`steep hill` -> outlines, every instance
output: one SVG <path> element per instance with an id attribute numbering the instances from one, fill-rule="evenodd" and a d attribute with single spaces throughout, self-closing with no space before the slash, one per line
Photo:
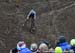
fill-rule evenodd
<path id="1" fill-rule="evenodd" d="M 75 15 L 75 1 L 73 0 L 16 0 L 21 2 L 16 3 L 16 1 L 14 0 L 0 0 L 0 46 L 1 44 L 0 49 L 0 53 L 9 53 L 9 50 L 14 47 L 16 46 L 16 44 L 19 40 L 23 40 L 27 42 L 28 44 L 32 42 L 36 42 L 42 39 L 46 39 L 50 41 L 51 44 L 56 44 L 55 43 L 54 41 L 55 41 L 58 36 L 63 35 L 68 39 L 68 42 L 71 38 L 75 37 L 75 27 L 74 29 L 75 25 L 75 17 L 74 19 Z M 33 34 L 29 32 L 30 25 L 30 21 L 26 24 L 25 25 L 25 20 L 27 15 L 31 9 L 34 9 L 37 13 L 37 18 L 35 24 L 36 22 L 36 32 L 34 33 Z M 16 4 L 20 5 L 18 6 L 20 7 L 16 7 Z M 55 37 L 55 40 L 54 39 Z M 52 45 L 53 46 L 55 45 Z"/>

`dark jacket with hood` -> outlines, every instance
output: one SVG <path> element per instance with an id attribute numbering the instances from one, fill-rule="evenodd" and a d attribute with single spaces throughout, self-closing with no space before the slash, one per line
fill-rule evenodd
<path id="1" fill-rule="evenodd" d="M 60 38 L 59 36 L 59 43 L 58 41 L 57 46 L 61 47 L 63 51 L 68 50 L 72 49 L 71 48 L 71 45 L 69 44 L 68 43 L 64 37 L 65 36 L 61 36 Z"/>
<path id="2" fill-rule="evenodd" d="M 59 44 L 59 45 L 62 49 L 63 51 L 68 50 L 72 49 L 71 48 L 71 46 L 66 42 L 62 43 Z"/>

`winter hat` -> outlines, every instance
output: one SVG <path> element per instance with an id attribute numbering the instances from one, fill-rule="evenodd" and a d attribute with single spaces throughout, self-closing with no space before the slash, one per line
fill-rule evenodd
<path id="1" fill-rule="evenodd" d="M 66 42 L 66 40 L 64 36 L 60 36 L 58 39 L 60 43 Z"/>
<path id="2" fill-rule="evenodd" d="M 17 49 L 20 50 L 27 47 L 26 46 L 26 45 L 24 41 L 19 41 L 17 44 Z"/>
<path id="3" fill-rule="evenodd" d="M 72 46 L 75 45 L 75 39 L 72 39 L 70 42 L 70 43 Z"/>
<path id="4" fill-rule="evenodd" d="M 44 51 L 48 51 L 48 47 L 45 43 L 41 43 L 39 47 L 39 50 Z"/>
<path id="5" fill-rule="evenodd" d="M 36 43 L 32 43 L 30 49 L 33 50 L 38 48 L 37 44 Z"/>
<path id="6" fill-rule="evenodd" d="M 55 53 L 62 53 L 62 48 L 60 47 L 56 47 L 55 49 Z"/>

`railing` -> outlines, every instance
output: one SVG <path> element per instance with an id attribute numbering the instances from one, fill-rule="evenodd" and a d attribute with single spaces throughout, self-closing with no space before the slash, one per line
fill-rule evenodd
<path id="1" fill-rule="evenodd" d="M 55 51 L 45 51 L 39 52 L 41 51 L 38 51 L 34 52 L 31 53 L 55 53 Z M 63 53 L 74 53 L 74 51 L 72 50 L 68 51 L 64 51 Z M 10 53 L 12 53 L 12 50 L 10 50 Z M 18 51 L 17 53 L 19 53 Z M 59 53 L 60 53 L 60 52 L 59 51 Z"/>
<path id="2" fill-rule="evenodd" d="M 35 53 L 55 53 L 55 51 L 44 51 L 42 52 L 38 51 Z M 68 51 L 63 51 L 63 53 L 74 53 L 74 51 L 72 50 Z M 33 51 L 33 53 L 34 53 L 34 52 Z M 60 53 L 60 52 L 59 51 L 59 53 Z"/>

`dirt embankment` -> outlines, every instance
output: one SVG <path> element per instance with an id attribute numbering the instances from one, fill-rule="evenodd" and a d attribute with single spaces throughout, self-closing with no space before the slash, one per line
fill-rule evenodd
<path id="1" fill-rule="evenodd" d="M 66 38 L 67 36 L 68 42 L 71 38 L 75 37 L 75 17 L 74 19 L 75 15 L 75 1 L 73 0 L 32 0 L 34 1 L 30 0 L 31 1 L 25 0 L 20 0 L 18 9 L 16 6 L 16 4 L 15 0 L 1 0 L 0 3 L 0 46 L 1 44 L 0 49 L 0 53 L 9 53 L 9 50 L 14 47 L 15 47 L 17 42 L 22 39 L 26 41 L 28 43 L 34 42 L 42 39 L 48 39 L 52 45 L 53 44 L 55 43 L 54 40 L 55 42 L 54 37 L 56 40 L 57 36 L 64 35 Z M 35 34 L 32 34 L 28 31 L 30 27 L 29 21 L 24 27 L 23 25 L 25 22 L 26 17 L 29 12 L 32 8 L 33 9 L 37 12 L 37 16 L 36 23 L 37 30 Z M 36 41 L 33 41 L 34 40 Z"/>

